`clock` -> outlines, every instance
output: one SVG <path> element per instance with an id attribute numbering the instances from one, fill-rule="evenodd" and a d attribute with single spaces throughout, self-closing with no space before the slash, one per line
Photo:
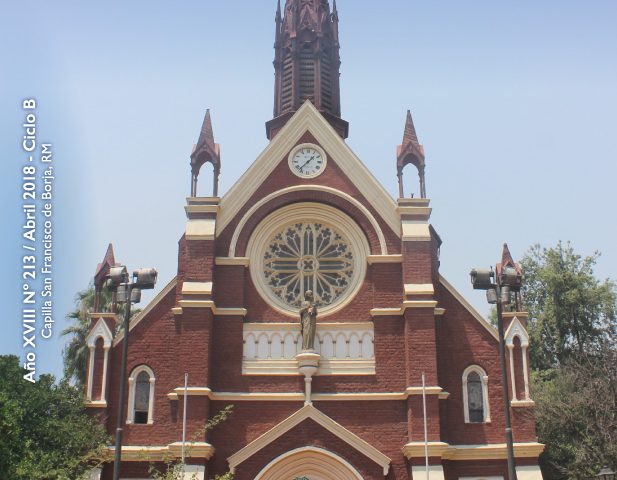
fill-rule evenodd
<path id="1" fill-rule="evenodd" d="M 289 166 L 292 172 L 297 176 L 303 178 L 314 178 L 321 174 L 325 169 L 327 161 L 327 158 L 325 154 L 320 148 L 313 144 L 302 144 L 293 149 L 289 156 Z"/>

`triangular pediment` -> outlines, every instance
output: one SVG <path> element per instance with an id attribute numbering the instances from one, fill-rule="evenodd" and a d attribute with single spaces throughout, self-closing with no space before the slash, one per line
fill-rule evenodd
<path id="1" fill-rule="evenodd" d="M 105 318 L 100 318 L 95 325 L 90 331 L 86 338 L 86 343 L 89 347 L 94 348 L 97 340 L 100 336 L 103 340 L 105 348 L 110 348 L 112 344 L 113 338 L 113 334 L 104 319 Z"/>
<path id="2" fill-rule="evenodd" d="M 509 327 L 505 333 L 504 338 L 506 345 L 510 346 L 514 346 L 514 338 L 518 336 L 520 340 L 522 346 L 528 346 L 529 342 L 529 337 L 528 333 L 526 329 L 520 320 L 515 316 L 510 323 Z"/>
<path id="3" fill-rule="evenodd" d="M 297 111 L 243 175 L 221 199 L 216 228 L 218 236 L 250 200 L 252 196 L 267 179 L 280 162 L 308 131 L 321 146 L 335 158 L 337 165 L 345 176 L 355 185 L 366 200 L 376 211 L 396 234 L 400 236 L 401 226 L 396 204 L 394 200 L 328 122 L 310 102 L 306 101 L 302 107 Z"/>
<path id="4" fill-rule="evenodd" d="M 385 476 L 388 473 L 391 459 L 365 441 L 311 405 L 305 405 L 305 406 L 266 432 L 262 435 L 228 458 L 230 469 L 233 474 L 237 466 L 298 425 L 305 420 L 310 419 L 382 467 Z"/>

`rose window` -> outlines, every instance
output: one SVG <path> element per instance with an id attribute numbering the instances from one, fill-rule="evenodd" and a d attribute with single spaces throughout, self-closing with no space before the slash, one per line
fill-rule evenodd
<path id="1" fill-rule="evenodd" d="M 270 237 L 263 255 L 263 277 L 268 288 L 278 300 L 289 307 L 298 308 L 303 299 L 306 291 L 313 290 L 317 307 L 326 307 L 338 302 L 350 288 L 354 271 L 354 253 L 350 243 L 344 235 L 331 226 L 320 222 L 308 222 L 306 223 L 296 223 L 280 228 Z"/>

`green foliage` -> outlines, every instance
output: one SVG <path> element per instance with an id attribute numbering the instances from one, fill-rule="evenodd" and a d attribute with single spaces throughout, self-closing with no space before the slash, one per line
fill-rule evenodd
<path id="1" fill-rule="evenodd" d="M 525 276 L 523 288 L 523 297 L 526 308 L 529 312 L 529 331 L 532 341 L 530 348 L 530 362 L 532 369 L 540 369 L 544 370 L 557 367 L 572 358 L 578 358 L 588 350 L 596 349 L 601 343 L 614 340 L 617 332 L 616 321 L 616 295 L 614 283 L 609 280 L 599 281 L 594 275 L 593 268 L 600 254 L 584 257 L 575 253 L 569 243 L 563 244 L 559 242 L 555 248 L 542 248 L 538 245 L 533 246 L 524 257 L 521 263 Z"/>
<path id="2" fill-rule="evenodd" d="M 617 349 L 606 344 L 593 352 L 585 352 L 582 356 L 570 359 L 566 364 L 556 369 L 533 373 L 536 408 L 537 432 L 541 441 L 546 444 L 546 449 L 541 458 L 544 479 L 558 479 L 562 478 L 583 479 L 593 477 L 603 465 L 610 465 L 613 469 L 617 469 Z"/>
<path id="3" fill-rule="evenodd" d="M 185 463 L 171 455 L 167 455 L 163 460 L 163 469 L 158 467 L 152 461 L 149 465 L 149 474 L 156 480 L 184 480 L 184 475 Z M 199 441 L 205 437 L 206 433 L 225 421 L 231 414 L 233 410 L 233 405 L 228 405 L 209 420 L 208 420 L 204 426 L 197 431 L 186 445 L 185 456 L 190 459 L 191 448 L 191 444 Z M 219 476 L 217 475 L 213 480 L 233 480 L 233 475 L 229 472 Z M 196 480 L 198 475 L 194 474 L 190 480 Z"/>
<path id="4" fill-rule="evenodd" d="M 528 329 L 531 337 L 530 348 L 530 366 L 532 370 L 533 395 L 536 402 L 535 411 L 539 441 L 547 445 L 540 459 L 545 479 L 592 478 L 604 464 L 617 468 L 617 365 L 616 326 L 617 296 L 614 283 L 609 280 L 599 281 L 592 270 L 600 254 L 584 257 L 575 253 L 571 245 L 559 242 L 554 248 L 545 248 L 535 245 L 527 253 L 521 262 L 525 278 L 523 286 L 523 301 L 529 313 Z"/>
<path id="5" fill-rule="evenodd" d="M 102 455 L 102 451 L 109 438 L 96 421 L 89 417 L 83 410 L 83 399 L 78 389 L 64 381 L 57 385 L 53 376 L 41 375 L 37 382 L 33 384 L 22 379 L 26 371 L 22 369 L 16 356 L 0 356 L 0 478 L 15 480 L 74 480 L 91 468 Z"/>
<path id="6" fill-rule="evenodd" d="M 74 381 L 77 387 L 82 388 L 86 382 L 87 369 L 89 356 L 89 350 L 86 344 L 86 339 L 90 326 L 90 320 L 88 314 L 92 312 L 94 305 L 95 290 L 92 284 L 87 289 L 77 293 L 75 301 L 76 305 L 76 309 L 68 314 L 66 318 L 72 324 L 60 333 L 64 336 L 70 336 L 70 340 L 66 345 L 63 351 L 64 369 L 64 377 Z M 101 302 L 104 306 L 103 311 L 111 307 L 111 293 L 105 288 L 102 294 Z"/>

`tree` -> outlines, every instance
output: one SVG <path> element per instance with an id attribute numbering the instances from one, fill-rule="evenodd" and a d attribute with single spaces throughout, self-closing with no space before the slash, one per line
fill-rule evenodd
<path id="1" fill-rule="evenodd" d="M 617 394 L 616 295 L 614 283 L 607 279 L 601 282 L 595 277 L 593 269 L 600 254 L 584 257 L 575 253 L 571 245 L 559 242 L 554 248 L 532 247 L 521 261 L 525 278 L 523 285 L 523 300 L 529 315 L 528 329 L 531 337 L 530 356 L 538 437 L 547 447 L 540 458 L 544 479 L 590 478 L 605 464 L 617 469 Z"/>
<path id="2" fill-rule="evenodd" d="M 72 324 L 60 333 L 64 336 L 72 336 L 63 351 L 64 369 L 64 377 L 74 381 L 77 387 L 81 388 L 85 385 L 86 379 L 89 354 L 89 350 L 86 344 L 86 338 L 88 334 L 90 326 L 90 319 L 88 315 L 91 312 L 94 305 L 94 297 L 95 293 L 94 286 L 90 285 L 87 289 L 80 292 L 76 295 L 76 309 L 68 314 L 66 317 Z M 105 297 L 101 302 L 107 307 L 111 301 L 111 297 L 105 290 Z"/>
<path id="3" fill-rule="evenodd" d="M 79 478 L 102 458 L 102 450 L 109 440 L 107 434 L 98 423 L 84 412 L 82 394 L 65 380 L 56 385 L 53 375 L 41 375 L 35 384 L 22 380 L 26 371 L 22 369 L 17 356 L 0 356 L 0 443 L 0 478 L 15 480 L 73 480 Z"/>
<path id="4" fill-rule="evenodd" d="M 537 432 L 540 440 L 546 444 L 545 451 L 541 457 L 542 468 L 545 479 L 557 479 L 566 478 L 585 479 L 593 477 L 604 464 L 617 469 L 617 349 L 605 342 L 597 351 L 587 351 L 580 356 L 569 359 L 566 364 L 553 371 L 534 372 L 534 395 L 536 402 Z"/>
<path id="5" fill-rule="evenodd" d="M 538 245 L 532 246 L 521 262 L 525 278 L 523 286 L 523 299 L 529 314 L 529 323 L 528 327 L 532 342 L 530 346 L 530 367 L 543 370 L 561 365 L 572 357 L 578 358 L 588 350 L 596 349 L 604 342 L 614 342 L 617 331 L 616 322 L 616 295 L 614 283 L 608 279 L 601 282 L 594 276 L 593 268 L 600 254 L 595 253 L 591 256 L 582 257 L 574 252 L 571 244 L 559 242 L 554 248 L 542 248 Z"/>

